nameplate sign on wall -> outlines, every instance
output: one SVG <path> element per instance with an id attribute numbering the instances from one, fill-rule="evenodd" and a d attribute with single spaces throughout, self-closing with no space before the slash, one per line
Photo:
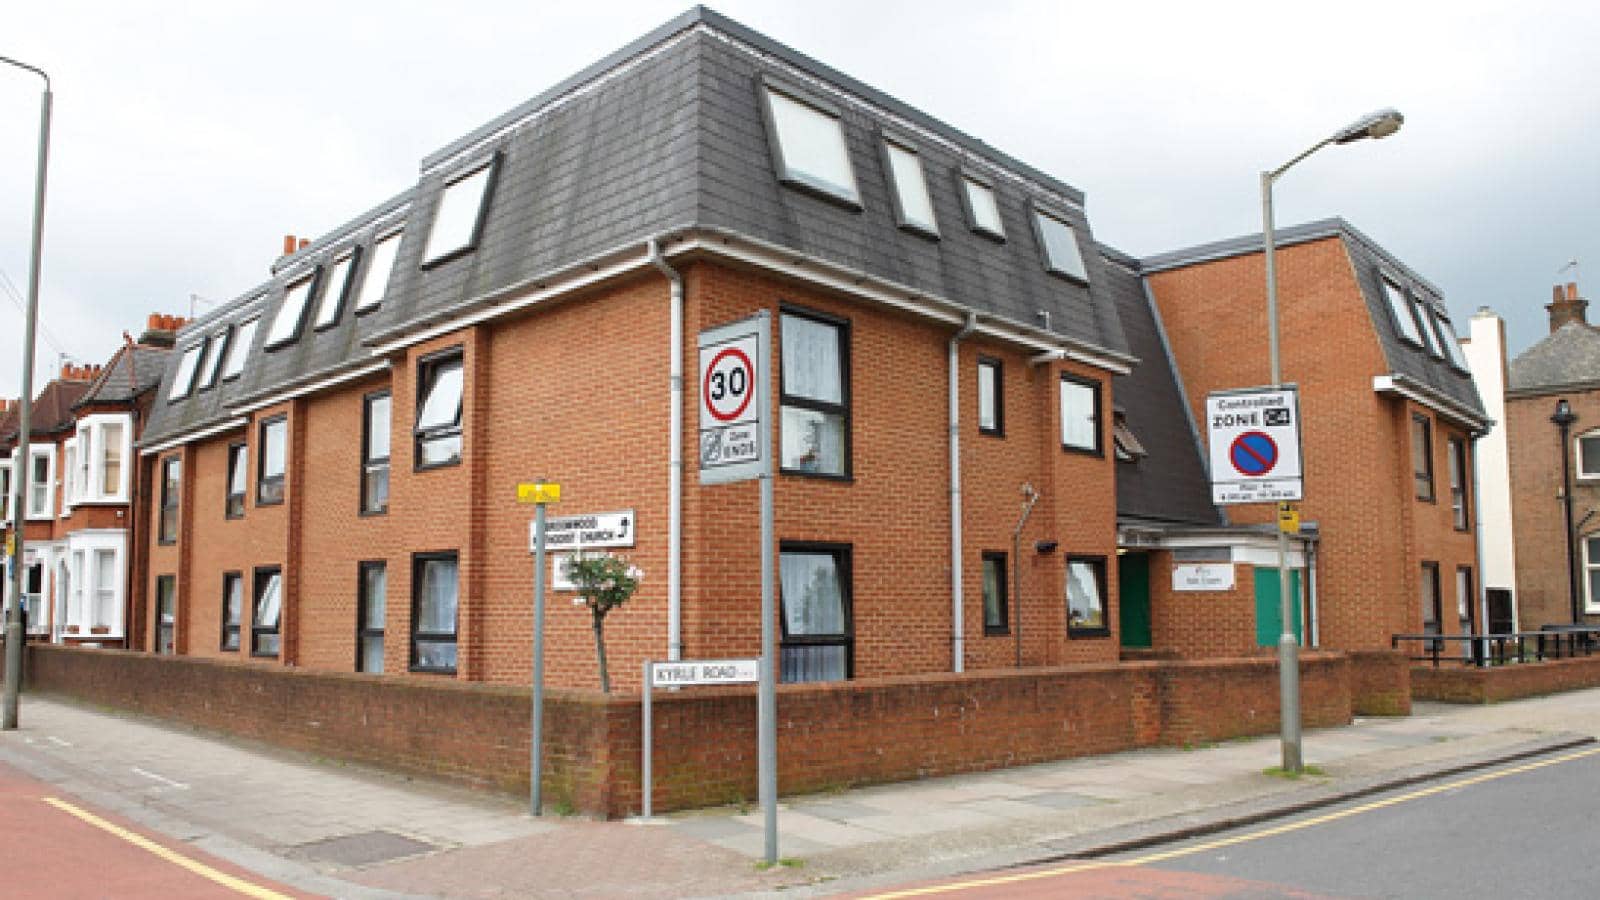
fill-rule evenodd
<path id="1" fill-rule="evenodd" d="M 1177 565 L 1173 566 L 1173 591 L 1184 592 L 1225 591 L 1233 590 L 1235 586 L 1235 572 L 1232 563 L 1221 564 L 1199 564 Z"/>

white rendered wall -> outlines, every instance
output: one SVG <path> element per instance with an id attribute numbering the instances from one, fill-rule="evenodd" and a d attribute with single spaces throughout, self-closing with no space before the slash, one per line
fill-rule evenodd
<path id="1" fill-rule="evenodd" d="M 1481 584 L 1485 588 L 1515 589 L 1515 568 L 1505 416 L 1505 393 L 1507 372 L 1503 319 L 1485 307 L 1471 318 L 1469 339 L 1463 341 L 1463 349 L 1486 412 L 1495 423 L 1488 435 L 1475 442 L 1478 483 L 1477 514 L 1482 536 Z"/>

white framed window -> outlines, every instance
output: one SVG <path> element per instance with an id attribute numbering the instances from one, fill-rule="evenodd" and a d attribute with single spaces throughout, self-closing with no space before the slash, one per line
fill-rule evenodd
<path id="1" fill-rule="evenodd" d="M 313 323 L 314 330 L 322 330 L 337 324 L 356 254 L 352 251 L 338 258 L 327 271 L 323 280 L 322 296 Z"/>
<path id="2" fill-rule="evenodd" d="M 403 230 L 397 229 L 378 238 L 372 247 L 365 271 L 350 301 L 356 314 L 364 313 L 377 308 L 383 300 L 401 241 Z"/>
<path id="3" fill-rule="evenodd" d="M 178 369 L 168 395 L 169 402 L 178 400 L 188 396 L 191 390 L 204 346 L 203 342 L 185 349 L 179 363 Z"/>
<path id="4" fill-rule="evenodd" d="M 962 194 L 968 213 L 970 226 L 973 230 L 999 240 L 1004 240 L 1005 234 L 996 196 L 992 187 L 968 175 L 962 175 Z"/>
<path id="5" fill-rule="evenodd" d="M 1588 535 L 1583 540 L 1583 556 L 1585 607 L 1586 613 L 1600 613 L 1600 535 Z"/>
<path id="6" fill-rule="evenodd" d="M 475 169 L 448 182 L 445 186 L 428 235 L 423 257 L 423 266 L 429 266 L 461 253 L 469 252 L 475 248 L 479 239 L 497 159 L 491 159 Z"/>
<path id="7" fill-rule="evenodd" d="M 48 598 L 44 588 L 45 561 L 42 554 L 37 560 L 24 568 L 23 589 L 23 600 L 26 623 L 26 633 L 31 634 L 49 633 L 49 612 L 46 605 Z"/>
<path id="8" fill-rule="evenodd" d="M 233 337 L 229 347 L 222 375 L 225 381 L 238 377 L 242 373 L 259 325 L 259 316 L 240 323 L 234 330 Z"/>
<path id="9" fill-rule="evenodd" d="M 54 517 L 55 446 L 48 445 L 30 445 L 27 494 L 26 518 L 30 520 L 47 519 Z"/>
<path id="10" fill-rule="evenodd" d="M 836 113 L 769 86 L 764 90 L 775 164 L 780 180 L 855 205 L 859 205 L 859 197 L 841 121 Z"/>
<path id="11" fill-rule="evenodd" d="M 936 218 L 920 158 L 915 151 L 894 141 L 886 141 L 883 146 L 892 183 L 895 209 L 898 224 L 902 227 L 936 237 L 938 233 Z"/>
<path id="12" fill-rule="evenodd" d="M 1061 444 L 1066 449 L 1097 454 L 1102 454 L 1100 422 L 1101 418 L 1099 382 L 1064 374 L 1061 378 L 1060 398 Z"/>
<path id="13" fill-rule="evenodd" d="M 1576 447 L 1577 477 L 1581 479 L 1600 479 L 1600 427 L 1578 436 L 1575 440 Z"/>
<path id="14" fill-rule="evenodd" d="M 223 359 L 228 352 L 230 330 L 225 328 L 211 336 L 200 374 L 200 379 L 196 389 L 201 391 L 210 389 L 215 385 L 222 370 Z"/>
<path id="15" fill-rule="evenodd" d="M 1039 210 L 1034 210 L 1034 220 L 1047 271 L 1087 283 L 1088 277 L 1074 227 L 1063 220 Z"/>
<path id="16" fill-rule="evenodd" d="M 1417 323 L 1412 311 L 1412 305 L 1406 293 L 1400 286 L 1386 278 L 1383 281 L 1383 287 L 1390 311 L 1402 338 L 1412 344 L 1422 347 L 1422 340 Z"/>
<path id="17" fill-rule="evenodd" d="M 75 459 L 76 471 L 70 471 L 66 479 L 77 483 L 72 488 L 73 503 L 129 503 L 130 466 L 126 463 L 131 457 L 131 415 L 124 413 L 106 413 L 86 416 L 79 420 L 76 434 Z"/>
<path id="18" fill-rule="evenodd" d="M 64 518 L 68 516 L 76 502 L 78 493 L 77 438 L 73 437 L 63 442 L 62 458 L 63 462 L 63 471 L 61 480 L 62 492 L 62 505 L 61 516 Z"/>
<path id="19" fill-rule="evenodd" d="M 70 586 L 64 624 L 66 634 L 82 639 L 118 639 L 124 636 L 124 604 L 126 596 L 127 554 L 125 531 L 87 529 L 70 534 L 68 540 L 71 564 Z"/>
<path id="20" fill-rule="evenodd" d="M 978 360 L 977 377 L 977 392 L 978 400 L 977 419 L 980 433 L 999 436 L 1003 434 L 1003 370 L 1001 360 L 980 356 Z"/>
<path id="21" fill-rule="evenodd" d="M 289 343 L 297 339 L 302 329 L 306 307 L 315 278 L 313 273 L 290 284 L 271 327 L 264 348 L 269 351 Z"/>

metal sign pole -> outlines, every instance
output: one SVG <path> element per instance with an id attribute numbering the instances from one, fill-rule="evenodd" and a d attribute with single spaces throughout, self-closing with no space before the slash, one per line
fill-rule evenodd
<path id="1" fill-rule="evenodd" d="M 653 806 L 653 779 L 652 676 L 653 663 L 647 659 L 643 664 L 643 691 L 641 730 L 642 734 L 642 818 L 647 822 L 652 818 Z"/>
<path id="2" fill-rule="evenodd" d="M 535 504 L 534 599 L 534 618 L 530 763 L 530 816 L 540 816 L 542 807 L 542 741 L 544 673 L 545 566 L 546 562 L 545 541 L 546 503 L 539 502 Z"/>
<path id="3" fill-rule="evenodd" d="M 775 610 L 773 534 L 774 528 L 774 488 L 770 453 L 765 462 L 760 480 L 761 598 L 762 649 L 758 707 L 758 752 L 759 796 L 764 818 L 764 860 L 769 865 L 777 864 L 778 856 L 777 821 L 776 731 Z"/>

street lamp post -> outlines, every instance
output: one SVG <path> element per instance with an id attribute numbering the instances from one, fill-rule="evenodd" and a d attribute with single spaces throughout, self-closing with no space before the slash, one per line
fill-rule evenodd
<path id="1" fill-rule="evenodd" d="M 1273 388 L 1282 388 L 1282 379 L 1279 348 L 1279 333 L 1272 190 L 1275 181 L 1294 165 L 1329 144 L 1344 144 L 1367 138 L 1379 139 L 1395 133 L 1404 121 L 1398 110 L 1387 108 L 1370 114 L 1317 143 L 1274 170 L 1261 172 L 1261 183 L 1271 378 Z M 1277 535 L 1277 545 L 1282 631 L 1279 642 L 1282 769 L 1294 774 L 1302 770 L 1300 697 L 1298 645 L 1293 629 L 1294 600 L 1290 593 L 1290 580 L 1287 565 L 1287 536 L 1280 526 Z"/>
<path id="2" fill-rule="evenodd" d="M 23 570 L 24 548 L 23 532 L 25 490 L 31 467 L 29 463 L 32 387 L 42 245 L 42 234 L 52 100 L 49 76 L 41 69 L 0 55 L 0 62 L 39 75 L 44 81 L 36 174 L 30 262 L 19 409 L 18 471 L 13 473 L 11 589 L 5 610 L 5 663 L 3 696 L 0 700 L 0 730 L 15 730 L 18 726 L 18 704 L 22 671 L 23 631 L 21 600 L 24 576 Z"/>
<path id="3" fill-rule="evenodd" d="M 1573 625 L 1582 624 L 1577 575 L 1576 531 L 1573 520 L 1572 483 L 1570 473 L 1570 429 L 1577 419 L 1566 399 L 1560 398 L 1550 421 L 1558 427 L 1561 450 L 1561 497 L 1563 504 L 1566 541 L 1568 592 Z"/>

